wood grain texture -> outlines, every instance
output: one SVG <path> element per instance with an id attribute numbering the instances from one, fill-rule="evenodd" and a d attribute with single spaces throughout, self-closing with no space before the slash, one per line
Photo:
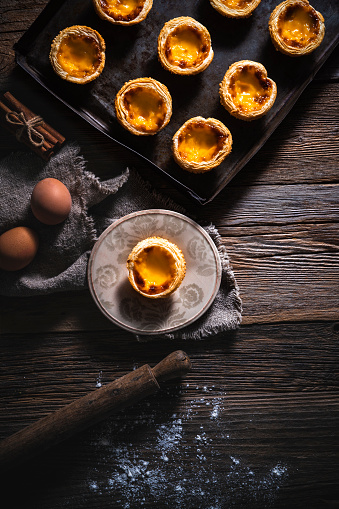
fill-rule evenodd
<path id="1" fill-rule="evenodd" d="M 307 323 L 270 326 L 244 326 L 237 333 L 213 339 L 209 342 L 184 342 L 192 362 L 192 370 L 182 382 L 172 382 L 163 387 L 161 393 L 85 432 L 32 462 L 29 471 L 18 468 L 7 482 L 7 490 L 12 492 L 12 507 L 17 508 L 25 500 L 25 507 L 47 507 L 54 509 L 65 503 L 70 507 L 136 507 L 141 504 L 146 507 L 184 507 L 211 507 L 203 502 L 202 490 L 215 507 L 304 507 L 328 507 L 324 501 L 336 500 L 337 490 L 339 409 L 338 400 L 338 326 L 334 324 Z M 0 419 L 2 437 L 17 430 L 95 388 L 98 380 L 103 384 L 147 362 L 153 365 L 169 351 L 183 345 L 178 341 L 168 344 L 155 342 L 150 350 L 145 344 L 135 343 L 128 335 L 119 331 L 114 334 L 102 333 L 25 335 L 13 335 L 2 340 L 3 383 L 2 398 L 6 413 Z M 22 478 L 21 493 L 12 490 L 18 477 Z M 25 352 L 26 363 L 22 365 L 22 356 Z"/>
<path id="2" fill-rule="evenodd" d="M 245 170 L 239 173 L 232 182 L 231 185 L 271 184 L 325 182 L 338 181 L 338 163 L 337 150 L 339 138 L 339 130 L 337 108 L 335 99 L 338 92 L 338 83 L 319 84 L 314 82 L 305 90 L 292 110 L 273 134 L 271 138 L 248 164 Z"/>
<path id="3" fill-rule="evenodd" d="M 26 465 L 40 454 L 103 420 L 127 407 L 137 403 L 144 398 L 157 392 L 160 388 L 149 366 L 147 364 L 109 383 L 75 400 L 69 404 L 17 432 L 1 442 L 0 459 L 0 470 L 5 473 L 21 464 L 26 463 Z"/>
<path id="4" fill-rule="evenodd" d="M 332 192 L 337 186 L 320 185 L 306 186 L 270 186 L 256 186 L 239 189 L 239 199 L 234 187 L 230 192 L 229 208 L 223 218 L 217 204 L 209 219 L 217 225 L 226 248 L 240 289 L 243 302 L 243 323 L 292 321 L 338 319 L 339 255 L 339 243 L 337 221 L 338 202 Z M 98 311 L 88 293 L 84 291 L 71 296 L 63 294 L 41 297 L 15 299 L 2 297 L 0 314 L 3 332 L 37 331 L 48 330 L 114 329 L 113 325 Z M 242 189 L 247 190 L 244 197 Z"/>
<path id="5" fill-rule="evenodd" d="M 197 342 L 186 341 L 138 343 L 132 334 L 115 327 L 100 313 L 87 290 L 27 298 L 0 298 L 0 381 L 1 389 L 0 438 L 4 438 L 97 388 L 147 363 L 153 366 L 174 349 L 183 348 L 192 360 L 192 370 L 182 382 L 166 382 L 160 393 L 72 438 L 3 479 L 2 499 L 11 499 L 10 509 L 109 509 L 115 508 L 226 509 L 339 509 L 338 473 L 339 469 L 338 274 L 338 188 L 339 132 L 337 111 L 339 54 L 336 50 L 262 149 L 251 160 L 213 202 L 200 209 L 149 170 L 141 159 L 107 139 L 51 96 L 14 64 L 13 46 L 45 6 L 48 0 L 11 1 L 3 0 L 0 4 L 0 92 L 9 90 L 70 140 L 78 142 L 90 170 L 103 180 L 122 171 L 127 166 L 133 166 L 150 179 L 155 188 L 181 202 L 198 220 L 217 225 L 227 251 L 243 298 L 243 323 L 238 331 Z M 8 132 L 0 132 L 0 158 L 23 148 Z"/>

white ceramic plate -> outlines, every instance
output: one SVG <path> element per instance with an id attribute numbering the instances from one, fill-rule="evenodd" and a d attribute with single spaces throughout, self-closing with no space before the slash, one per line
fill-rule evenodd
<path id="1" fill-rule="evenodd" d="M 184 215 L 169 210 L 151 209 L 130 214 L 115 222 L 103 232 L 93 248 L 88 265 L 88 280 L 91 293 L 96 303 L 105 316 L 119 326 L 137 334 L 161 334 L 179 329 L 195 321 L 210 307 L 219 289 L 221 278 L 221 266 L 219 254 L 213 241 L 202 227 Z M 175 243 L 183 252 L 186 262 L 186 275 L 181 285 L 173 294 L 166 298 L 153 300 L 138 294 L 132 287 L 128 279 L 126 260 L 133 247 L 140 241 L 151 236 L 161 236 Z"/>

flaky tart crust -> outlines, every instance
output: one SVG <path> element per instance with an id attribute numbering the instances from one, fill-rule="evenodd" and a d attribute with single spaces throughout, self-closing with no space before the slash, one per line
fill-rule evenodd
<path id="1" fill-rule="evenodd" d="M 123 127 L 133 134 L 139 136 L 154 135 L 166 126 L 170 120 L 172 113 L 172 99 L 167 87 L 155 79 L 147 77 L 131 80 L 125 83 L 115 97 L 115 107 L 117 119 Z"/>
<path id="2" fill-rule="evenodd" d="M 152 299 L 168 297 L 179 287 L 184 278 L 186 271 L 186 264 L 184 256 L 180 248 L 175 244 L 162 237 L 148 237 L 137 244 L 133 249 L 128 257 L 126 264 L 128 271 L 128 278 L 132 286 L 137 292 L 146 297 Z"/>
<path id="3" fill-rule="evenodd" d="M 309 3 L 308 0 L 286 0 L 277 6 L 270 15 L 269 24 L 269 30 L 272 42 L 277 50 L 292 57 L 296 57 L 306 55 L 315 50 L 321 43 L 324 37 L 325 31 L 325 26 L 324 19 L 321 13 L 316 11 Z"/>
<path id="4" fill-rule="evenodd" d="M 104 68 L 105 64 L 105 42 L 101 35 L 95 30 L 89 27 L 80 25 L 76 25 L 63 29 L 54 39 L 52 43 L 49 58 L 54 71 L 63 79 L 70 82 L 78 84 L 85 84 L 94 80 L 100 75 Z"/>
<path id="5" fill-rule="evenodd" d="M 249 17 L 258 6 L 262 0 L 210 0 L 211 5 L 215 9 L 221 14 L 227 17 L 234 18 L 245 18 Z"/>
<path id="6" fill-rule="evenodd" d="M 219 165 L 230 153 L 232 149 L 232 136 L 230 131 L 223 123 L 216 119 L 198 116 L 190 119 L 185 122 L 174 135 L 172 141 L 172 150 L 174 158 L 177 163 L 182 168 L 193 173 L 204 173 Z"/>
<path id="7" fill-rule="evenodd" d="M 242 60 L 231 65 L 227 71 L 219 87 L 220 102 L 231 115 L 241 120 L 250 121 L 257 119 L 265 115 L 272 107 L 275 101 L 277 93 L 277 88 L 276 84 L 272 79 L 268 78 L 266 68 L 260 63 L 248 60 Z"/>
<path id="8" fill-rule="evenodd" d="M 113 24 L 129 26 L 139 23 L 146 18 L 153 5 L 153 0 L 129 0 L 128 5 L 121 6 L 117 0 L 93 0 L 93 3 L 95 10 L 99 17 Z"/>
<path id="9" fill-rule="evenodd" d="M 195 75 L 205 70 L 213 60 L 214 54 L 211 43 L 211 37 L 206 27 L 191 17 L 184 16 L 168 20 L 161 30 L 158 39 L 158 57 L 161 64 L 164 68 L 172 73 L 182 75 Z"/>

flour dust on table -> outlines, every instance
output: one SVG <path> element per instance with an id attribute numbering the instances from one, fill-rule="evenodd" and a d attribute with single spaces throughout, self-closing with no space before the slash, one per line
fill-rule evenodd
<path id="1" fill-rule="evenodd" d="M 117 507 L 128 508 L 148 506 L 158 500 L 166 507 L 184 508 L 222 509 L 226 507 L 245 507 L 242 503 L 247 503 L 249 507 L 255 507 L 259 504 L 266 508 L 273 507 L 280 489 L 289 477 L 288 467 L 283 461 L 271 463 L 268 459 L 264 469 L 258 467 L 246 455 L 243 448 L 237 452 L 234 447 L 237 432 L 232 421 L 228 423 L 225 414 L 225 394 L 215 389 L 214 385 L 197 386 L 185 383 L 178 394 L 166 393 L 173 400 L 172 411 L 166 420 L 162 420 L 164 402 L 157 401 L 147 402 L 134 419 L 127 413 L 120 414 L 113 420 L 105 423 L 100 429 L 93 430 L 91 446 L 95 448 L 99 459 L 97 467 L 88 470 L 85 492 L 86 499 L 111 496 Z M 193 390 L 200 394 L 189 402 L 184 395 Z M 256 418 L 250 415 L 248 425 L 252 425 Z M 181 400 L 179 411 L 175 403 L 179 404 L 179 396 Z M 166 502 L 162 501 L 166 492 Z"/>

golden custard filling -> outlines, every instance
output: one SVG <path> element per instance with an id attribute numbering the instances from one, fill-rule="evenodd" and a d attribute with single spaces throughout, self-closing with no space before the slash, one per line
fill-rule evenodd
<path id="1" fill-rule="evenodd" d="M 82 36 L 72 34 L 63 38 L 58 49 L 57 58 L 58 63 L 63 70 L 74 77 L 84 77 L 93 74 L 99 66 L 101 62 L 100 48 L 96 40 L 92 37 L 86 35 Z"/>
<path id="2" fill-rule="evenodd" d="M 172 65 L 176 65 L 182 68 L 191 67 L 201 62 L 207 52 L 206 46 L 203 42 L 198 30 L 193 27 L 180 27 L 173 31 L 168 37 L 166 41 L 166 58 Z"/>
<path id="3" fill-rule="evenodd" d="M 139 254 L 137 259 L 134 262 L 133 274 L 135 283 L 141 292 L 152 295 L 161 293 L 168 289 L 176 276 L 176 263 L 172 254 L 166 249 L 160 246 L 148 246 Z"/>
<path id="4" fill-rule="evenodd" d="M 268 79 L 264 78 L 261 72 L 254 67 L 246 66 L 241 69 L 236 75 L 231 77 L 230 86 L 230 91 L 234 105 L 240 110 L 250 112 L 257 111 L 262 108 L 263 104 L 269 100 L 272 85 Z"/>
<path id="5" fill-rule="evenodd" d="M 140 87 L 136 87 L 131 90 L 127 91 L 124 96 L 124 106 L 127 113 L 127 121 L 136 128 L 143 131 L 150 132 L 156 131 L 163 125 L 167 111 L 166 105 L 163 99 L 154 91 Z"/>
<path id="6" fill-rule="evenodd" d="M 316 37 L 319 29 L 319 20 L 314 10 L 310 5 L 309 7 L 297 5 L 288 7 L 285 12 L 281 14 L 278 20 L 278 31 L 279 35 L 285 42 L 287 44 L 294 46 L 303 46 L 307 44 Z"/>
<path id="7" fill-rule="evenodd" d="M 222 0 L 222 2 L 226 7 L 234 9 L 237 9 L 245 7 L 249 4 L 250 4 L 252 0 Z"/>
<path id="8" fill-rule="evenodd" d="M 142 10 L 144 6 L 145 0 L 101 0 L 100 2 L 103 13 L 104 12 L 110 17 L 117 21 L 130 21 L 134 19 L 139 15 Z"/>
<path id="9" fill-rule="evenodd" d="M 203 124 L 204 123 L 195 123 L 187 126 L 184 132 L 179 135 L 178 142 L 178 151 L 181 158 L 191 162 L 195 162 L 198 163 L 212 160 L 220 150 L 227 136 L 215 127 Z"/>

